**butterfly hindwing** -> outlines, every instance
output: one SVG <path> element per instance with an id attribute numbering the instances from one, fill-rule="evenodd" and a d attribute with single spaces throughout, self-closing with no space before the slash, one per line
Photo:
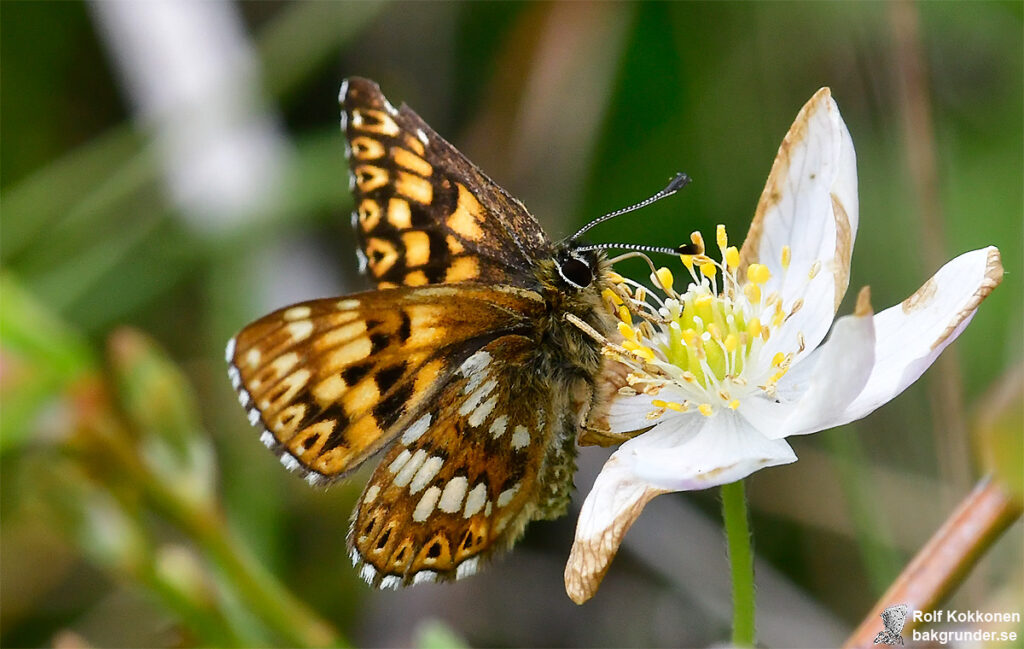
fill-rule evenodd
<path id="1" fill-rule="evenodd" d="M 538 516 L 535 506 L 542 486 L 539 474 L 548 464 L 544 460 L 552 441 L 550 386 L 519 379 L 523 364 L 535 357 L 531 338 L 508 334 L 494 340 L 464 360 L 434 401 L 405 431 L 384 456 L 365 489 L 356 510 L 349 538 L 350 551 L 365 580 L 382 587 L 456 578 L 473 574 L 494 551 L 510 547 L 530 519 Z M 508 391 L 507 386 L 518 384 L 521 389 Z"/>
<path id="2" fill-rule="evenodd" d="M 304 469 L 311 483 L 344 475 L 396 437 L 435 396 L 463 360 L 502 333 L 526 330 L 544 304 L 536 294 L 522 289 L 463 285 L 401 288 L 370 292 L 343 298 L 315 300 L 278 310 L 244 328 L 228 345 L 229 372 L 252 424 L 263 427 L 263 442 L 278 453 L 287 467 Z M 448 308 L 451 300 L 458 300 L 459 309 Z"/>
<path id="3" fill-rule="evenodd" d="M 534 218 L 529 214 L 524 206 L 489 179 L 408 107 L 394 108 L 372 81 L 352 77 L 343 86 L 340 98 L 350 167 L 354 202 L 353 222 L 366 270 L 379 287 L 474 281 L 526 285 L 531 278 L 530 269 L 535 259 L 550 254 L 551 244 Z"/>

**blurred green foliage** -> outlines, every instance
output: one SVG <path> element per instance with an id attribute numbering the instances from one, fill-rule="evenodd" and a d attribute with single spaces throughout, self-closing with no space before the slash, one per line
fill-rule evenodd
<path id="1" fill-rule="evenodd" d="M 559 590 L 574 521 L 534 526 L 516 553 L 474 580 L 417 594 L 369 592 L 347 566 L 343 541 L 361 477 L 323 493 L 286 474 L 254 439 L 223 372 L 221 346 L 240 326 L 285 301 L 311 297 L 286 257 L 297 254 L 339 292 L 361 290 L 348 223 L 350 204 L 335 98 L 341 78 L 357 74 L 376 79 L 395 104 L 403 100 L 530 207 L 554 237 L 567 235 L 589 219 L 648 195 L 679 170 L 696 180 L 681 195 L 589 233 L 593 239 L 671 245 L 723 222 L 737 241 L 745 231 L 780 140 L 802 103 L 821 85 L 830 85 L 857 146 L 862 218 L 850 286 L 871 284 L 876 308 L 896 304 L 936 270 L 921 251 L 928 228 L 941 230 L 945 258 L 993 243 L 1001 248 L 1008 275 L 952 350 L 959 361 L 945 367 L 970 409 L 1021 360 L 1024 139 L 1024 4 L 1013 2 L 916 4 L 942 214 L 922 214 L 911 176 L 892 5 L 877 3 L 259 3 L 238 5 L 261 71 L 260 82 L 293 150 L 282 177 L 282 199 L 215 235 L 190 227 L 161 184 L 161 167 L 145 125 L 132 119 L 125 91 L 83 3 L 8 2 L 0 26 L 0 301 L 0 501 L 4 559 L 0 567 L 0 641 L 6 646 L 45 645 L 66 629 L 97 645 L 178 645 L 317 644 L 333 637 L 332 626 L 359 645 L 705 645 L 725 637 L 714 623 L 697 623 L 711 608 L 699 584 L 676 583 L 627 556 L 615 562 L 605 596 L 577 610 Z M 750 481 L 757 551 L 837 619 L 852 625 L 962 492 L 942 466 L 972 466 L 972 457 L 943 457 L 942 419 L 934 414 L 935 369 L 897 402 L 855 426 L 797 443 L 802 469 L 775 469 Z M 990 586 L 1020 583 L 1020 525 L 1011 531 L 1018 551 L 999 547 L 961 594 L 962 605 L 982 606 Z M 1018 421 L 1000 429 L 999 447 L 1020 448 Z M 792 494 L 826 492 L 839 483 L 837 502 L 796 501 Z M 679 496 L 715 516 L 713 494 Z M 883 495 L 897 488 L 916 506 L 898 511 Z M 664 608 L 665 624 L 632 623 Z M 439 617 L 449 626 L 419 627 L 420 621 Z M 266 287 L 285 284 L 284 299 Z M 156 344 L 120 325 L 148 332 Z M 584 466 L 602 461 L 584 453 Z"/>

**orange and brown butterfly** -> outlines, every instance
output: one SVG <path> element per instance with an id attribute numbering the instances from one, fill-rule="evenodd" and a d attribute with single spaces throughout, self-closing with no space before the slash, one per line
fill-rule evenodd
<path id="1" fill-rule="evenodd" d="M 355 509 L 347 542 L 351 558 L 367 582 L 384 588 L 472 575 L 493 553 L 511 547 L 531 520 L 557 518 L 566 512 L 573 484 L 575 439 L 597 394 L 595 387 L 604 362 L 599 344 L 582 330 L 607 334 L 613 327 L 601 295 L 611 284 L 609 266 L 601 250 L 584 249 L 572 239 L 554 244 L 523 205 L 494 183 L 406 106 L 395 109 L 371 81 L 354 77 L 343 84 L 339 98 L 356 209 L 352 215 L 363 265 L 377 289 L 344 297 L 315 300 L 280 309 L 245 327 L 227 346 L 228 372 L 252 424 L 262 430 L 261 438 L 287 468 L 299 471 L 315 486 L 347 475 L 380 451 L 381 458 Z"/>

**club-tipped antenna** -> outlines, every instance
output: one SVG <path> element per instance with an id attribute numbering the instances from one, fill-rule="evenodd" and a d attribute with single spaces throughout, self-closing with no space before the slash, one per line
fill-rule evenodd
<path id="1" fill-rule="evenodd" d="M 604 215 L 588 223 L 573 235 L 569 240 L 575 240 L 590 229 L 599 224 L 613 218 L 645 207 L 661 199 L 672 195 L 691 182 L 691 178 L 686 173 L 678 173 L 667 186 L 655 194 L 640 202 Z M 651 249 L 650 252 L 663 252 L 670 249 Z M 598 249 L 595 247 L 589 247 L 586 249 Z M 669 254 L 676 254 L 673 250 Z M 606 246 L 610 247 L 622 247 L 620 246 Z"/>
<path id="2" fill-rule="evenodd" d="M 700 253 L 699 248 L 693 244 L 687 244 L 674 247 L 671 247 L 618 243 L 601 243 L 572 248 L 577 252 L 582 252 L 596 250 L 607 250 L 612 249 L 648 253 L 655 253 L 673 255 L 695 255 Z"/>

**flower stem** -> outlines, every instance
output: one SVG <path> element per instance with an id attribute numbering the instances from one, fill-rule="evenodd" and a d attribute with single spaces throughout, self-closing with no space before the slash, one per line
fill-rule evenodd
<path id="1" fill-rule="evenodd" d="M 753 647 L 755 638 L 755 602 L 753 557 L 746 499 L 743 480 L 721 486 L 723 516 L 732 578 L 733 616 L 733 626 L 732 643 L 734 647 Z"/>

